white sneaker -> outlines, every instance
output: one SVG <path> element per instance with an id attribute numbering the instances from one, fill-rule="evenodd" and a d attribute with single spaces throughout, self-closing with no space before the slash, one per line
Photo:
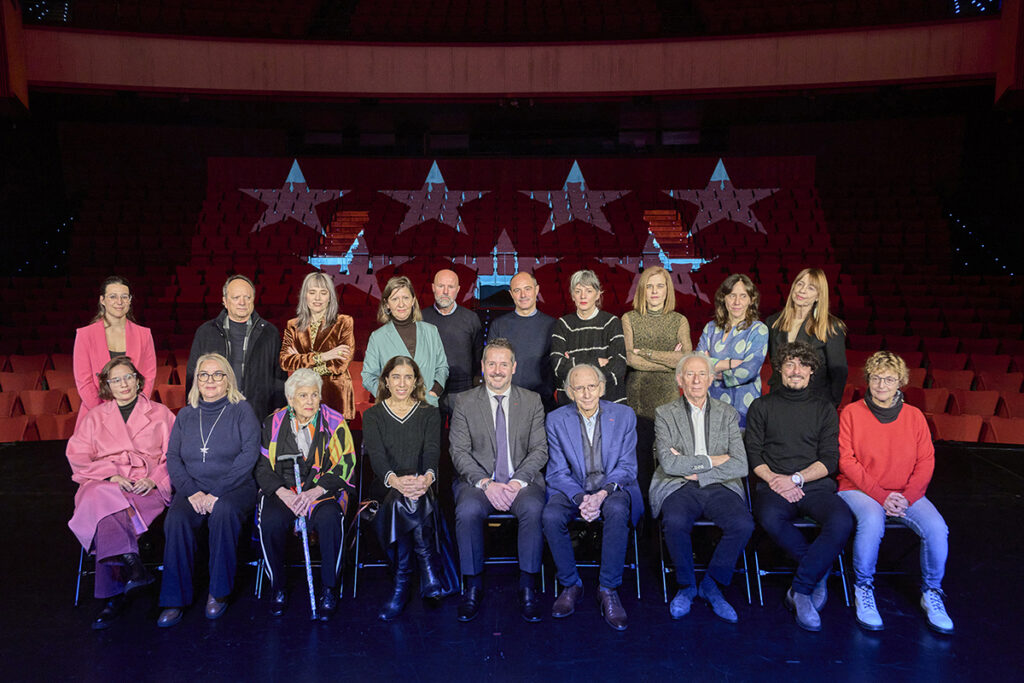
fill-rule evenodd
<path id="1" fill-rule="evenodd" d="M 926 614 L 929 626 L 934 630 L 943 634 L 951 634 L 954 630 L 954 626 L 951 619 L 948 615 L 944 603 L 944 595 L 941 590 L 931 589 L 926 589 L 922 594 L 920 605 Z"/>
<path id="2" fill-rule="evenodd" d="M 884 630 L 883 622 L 877 609 L 872 586 L 866 585 L 854 585 L 854 603 L 856 611 L 856 619 L 859 625 L 866 630 L 875 631 Z"/>

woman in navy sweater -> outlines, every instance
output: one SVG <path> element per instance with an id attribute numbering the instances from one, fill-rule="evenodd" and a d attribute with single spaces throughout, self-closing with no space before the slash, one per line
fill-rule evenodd
<path id="1" fill-rule="evenodd" d="M 239 390 L 230 363 L 220 354 L 205 354 L 198 359 L 187 406 L 179 412 L 170 436 L 167 457 L 167 466 L 175 492 L 164 524 L 166 541 L 160 603 L 163 609 L 156 624 L 161 627 L 173 626 L 181 620 L 183 608 L 193 601 L 193 559 L 196 547 L 196 532 L 204 523 L 209 525 L 209 592 L 205 612 L 207 619 L 217 619 L 225 611 L 235 575 L 237 542 L 243 521 L 255 506 L 256 488 L 252 473 L 259 455 L 261 430 L 259 421 Z"/>

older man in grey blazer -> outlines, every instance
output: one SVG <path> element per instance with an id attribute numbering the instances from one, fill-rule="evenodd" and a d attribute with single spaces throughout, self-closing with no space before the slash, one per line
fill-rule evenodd
<path id="1" fill-rule="evenodd" d="M 545 499 L 544 477 L 541 471 L 548 459 L 543 406 L 537 393 L 512 385 L 511 380 L 516 368 L 514 350 L 506 339 L 494 339 L 485 348 L 481 364 L 485 385 L 456 394 L 450 428 L 450 453 L 458 478 L 454 485 L 456 509 L 456 534 L 465 586 L 463 600 L 458 609 L 459 621 L 469 621 L 477 616 L 483 598 L 482 575 L 484 564 L 484 527 L 487 516 L 495 511 L 514 514 L 518 521 L 518 557 L 520 572 L 518 598 L 523 618 L 529 622 L 540 621 L 541 612 L 536 585 L 541 566 L 543 546 L 542 515 Z"/>
<path id="2" fill-rule="evenodd" d="M 691 352 L 679 360 L 675 379 L 683 391 L 683 397 L 656 409 L 655 428 L 657 466 L 650 489 L 650 501 L 655 518 L 661 513 L 666 543 L 676 571 L 678 591 L 670 604 L 670 615 L 677 620 L 689 613 L 693 599 L 699 595 L 708 602 L 717 616 L 731 624 L 739 621 L 736 612 L 723 596 L 720 587 L 731 583 L 737 560 L 753 531 L 753 521 L 744 497 L 741 478 L 748 474 L 748 466 L 736 409 L 707 395 L 715 374 L 714 361 L 703 355 Z M 710 561 L 706 575 L 698 587 L 696 583 L 692 550 L 691 534 L 694 523 L 702 517 L 708 517 L 723 533 Z"/>

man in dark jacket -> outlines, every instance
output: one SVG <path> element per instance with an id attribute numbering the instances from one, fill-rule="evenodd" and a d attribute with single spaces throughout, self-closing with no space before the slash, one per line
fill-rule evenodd
<path id="1" fill-rule="evenodd" d="M 279 363 L 281 335 L 275 326 L 254 312 L 255 289 L 251 279 L 237 273 L 228 278 L 222 290 L 224 310 L 215 318 L 200 325 L 195 334 L 187 366 L 186 391 L 190 389 L 194 376 L 197 359 L 205 353 L 220 353 L 228 359 L 238 380 L 238 386 L 261 421 L 274 410 L 285 405 L 283 390 L 285 375 Z"/>

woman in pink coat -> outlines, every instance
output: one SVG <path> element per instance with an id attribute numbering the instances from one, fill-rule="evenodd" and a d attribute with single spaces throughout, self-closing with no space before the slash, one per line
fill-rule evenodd
<path id="1" fill-rule="evenodd" d="M 121 276 L 110 276 L 103 282 L 99 299 L 98 310 L 90 324 L 77 330 L 73 356 L 73 368 L 78 392 L 82 401 L 76 427 L 81 425 L 85 415 L 101 403 L 100 388 L 97 378 L 98 373 L 113 358 L 127 356 L 132 359 L 145 379 L 139 386 L 145 385 L 145 395 L 148 399 L 152 393 L 156 372 L 156 358 L 151 330 L 135 323 L 131 303 L 132 299 L 128 281 Z"/>
<path id="2" fill-rule="evenodd" d="M 99 397 L 104 401 L 79 422 L 67 446 L 66 454 L 71 467 L 73 480 L 80 485 L 75 497 L 75 510 L 69 526 L 85 550 L 96 554 L 95 596 L 106 602 L 91 627 L 105 629 L 122 611 L 127 593 L 154 581 L 140 560 L 137 539 L 166 507 L 171 499 L 171 485 L 165 457 L 174 417 L 169 409 L 148 399 L 141 393 L 145 380 L 130 358 L 122 356 L 107 362 L 99 374 Z"/>

